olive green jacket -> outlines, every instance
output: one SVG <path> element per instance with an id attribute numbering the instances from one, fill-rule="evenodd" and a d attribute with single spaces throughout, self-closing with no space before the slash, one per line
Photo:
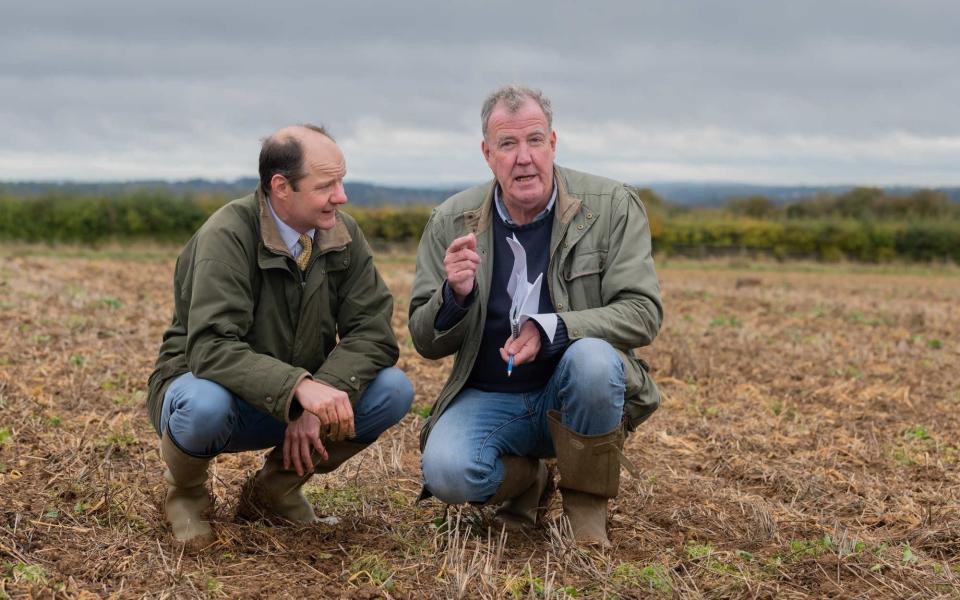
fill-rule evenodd
<path id="1" fill-rule="evenodd" d="M 652 261 L 650 231 L 644 207 L 634 189 L 614 181 L 556 166 L 555 175 L 558 191 L 551 236 L 550 258 L 546 280 L 555 309 L 564 322 L 570 339 L 595 338 L 606 340 L 619 351 L 624 361 L 626 378 L 625 411 L 630 429 L 635 428 L 659 407 L 660 395 L 642 362 L 634 354 L 632 348 L 649 345 L 658 333 L 663 315 L 659 286 Z M 409 314 L 409 328 L 415 348 L 425 357 L 432 360 L 456 353 L 452 371 L 437 399 L 421 434 L 422 447 L 434 422 L 464 386 L 476 360 L 485 320 L 493 263 L 492 217 L 494 180 L 452 196 L 433 211 L 420 242 Z M 477 298 L 459 324 L 442 332 L 433 326 L 443 299 L 442 287 L 445 280 L 444 254 L 451 241 L 470 232 L 475 233 L 481 262 L 477 272 Z"/>
<path id="2" fill-rule="evenodd" d="M 262 411 L 286 423 L 300 415 L 303 409 L 293 398 L 293 391 L 304 377 L 312 377 L 348 393 L 353 404 L 379 371 L 396 363 L 399 351 L 391 324 L 393 298 L 375 268 L 370 249 L 353 218 L 339 212 L 336 225 L 330 230 L 317 230 L 309 266 L 301 273 L 284 243 L 261 192 L 230 202 L 211 216 L 187 244 L 178 258 L 174 276 L 174 318 L 163 336 L 155 371 L 150 377 L 147 404 L 150 418 L 158 432 L 164 394 L 170 380 L 186 372 L 218 383 Z"/>

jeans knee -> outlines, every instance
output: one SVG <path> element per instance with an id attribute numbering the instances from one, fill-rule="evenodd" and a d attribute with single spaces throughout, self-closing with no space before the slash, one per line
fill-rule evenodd
<path id="1" fill-rule="evenodd" d="M 213 382 L 196 378 L 189 387 L 177 390 L 168 425 L 169 434 L 184 451 L 196 456 L 210 456 L 218 454 L 229 443 L 237 418 L 237 408 L 232 394 L 224 388 Z"/>
<path id="2" fill-rule="evenodd" d="M 386 414 L 386 418 L 394 424 L 400 421 L 410 410 L 414 396 L 414 390 L 412 384 L 403 371 L 395 367 L 391 367 L 382 371 L 378 377 L 378 383 L 383 386 L 384 400 L 384 410 Z"/>
<path id="3" fill-rule="evenodd" d="M 489 483 L 493 469 L 487 469 L 473 461 L 464 459 L 461 453 L 451 452 L 430 446 L 429 442 L 422 455 L 422 469 L 425 487 L 441 501 L 447 504 L 461 504 L 469 502 L 481 502 L 492 494 Z"/>
<path id="4" fill-rule="evenodd" d="M 623 362 L 616 350 L 606 341 L 593 338 L 584 338 L 574 342 L 565 352 L 562 361 L 567 363 L 566 368 L 576 375 L 576 384 L 588 388 L 598 385 L 604 386 L 624 384 L 624 367 Z"/>

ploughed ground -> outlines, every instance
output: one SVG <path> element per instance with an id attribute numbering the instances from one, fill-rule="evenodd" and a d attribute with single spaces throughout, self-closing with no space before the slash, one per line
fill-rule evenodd
<path id="1" fill-rule="evenodd" d="M 395 428 L 333 475 L 314 477 L 306 491 L 320 514 L 339 517 L 339 523 L 297 528 L 233 521 L 240 485 L 260 463 L 262 452 L 220 456 L 212 467 L 216 542 L 197 554 L 184 553 L 172 542 L 160 509 L 164 490 L 156 436 L 145 417 L 144 388 L 171 311 L 172 249 L 160 249 L 125 258 L 106 250 L 77 256 L 35 247 L 0 247 L 0 507 L 0 597 L 421 597 L 931 597 L 960 595 L 960 476 L 960 272 L 954 267 L 868 267 L 801 264 L 660 261 L 666 320 L 656 343 L 643 351 L 665 396 L 661 409 L 627 441 L 626 452 L 642 472 L 639 481 L 624 473 L 620 495 L 610 506 L 612 550 L 600 552 L 567 544 L 557 524 L 560 497 L 556 495 L 546 525 L 531 533 L 504 537 L 489 528 L 489 509 L 445 507 L 435 500 L 414 503 L 420 488 L 417 435 L 422 417 L 444 382 L 451 360 L 425 361 L 414 352 L 405 324 L 414 264 L 409 256 L 381 254 L 378 265 L 397 298 L 394 325 L 401 347 L 400 363 L 418 389 L 414 410 Z"/>

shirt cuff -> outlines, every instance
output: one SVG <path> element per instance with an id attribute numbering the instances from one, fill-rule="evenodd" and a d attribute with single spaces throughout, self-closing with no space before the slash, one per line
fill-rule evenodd
<path id="1" fill-rule="evenodd" d="M 444 281 L 442 290 L 443 300 L 435 319 L 434 326 L 437 331 L 444 331 L 450 329 L 460 322 L 469 311 L 476 297 L 477 291 L 476 281 L 473 288 L 470 293 L 465 299 L 463 307 L 457 303 L 456 299 L 452 290 L 447 281 Z"/>
<path id="2" fill-rule="evenodd" d="M 533 320 L 536 324 L 540 332 L 541 342 L 541 347 L 539 352 L 537 358 L 549 359 L 561 355 L 566 350 L 570 343 L 566 326 L 561 316 L 557 314 L 557 324 L 553 341 L 551 342 L 537 321 Z"/>

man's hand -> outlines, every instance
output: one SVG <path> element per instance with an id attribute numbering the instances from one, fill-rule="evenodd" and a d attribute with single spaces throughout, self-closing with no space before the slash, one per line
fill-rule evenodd
<path id="1" fill-rule="evenodd" d="M 447 280 L 458 304 L 463 305 L 467 297 L 473 291 L 476 271 L 480 263 L 480 257 L 476 250 L 476 237 L 472 232 L 453 241 L 447 249 L 444 259 L 444 264 Z"/>
<path id="2" fill-rule="evenodd" d="M 320 439 L 320 421 L 317 416 L 309 412 L 304 412 L 300 417 L 289 424 L 286 429 L 283 446 L 283 459 L 284 469 L 290 469 L 292 464 L 298 475 L 302 476 L 306 473 L 312 471 L 314 467 L 311 457 L 311 447 L 316 449 L 322 460 L 326 461 L 329 457 Z"/>
<path id="3" fill-rule="evenodd" d="M 508 362 L 509 354 L 514 354 L 514 366 L 532 362 L 536 357 L 541 347 L 540 331 L 533 320 L 527 320 L 521 328 L 517 338 L 508 337 L 504 345 L 500 350 L 500 354 L 504 362 Z"/>
<path id="4" fill-rule="evenodd" d="M 354 415 L 347 393 L 315 380 L 309 379 L 303 379 L 294 391 L 295 396 L 305 411 L 313 414 L 319 419 L 320 433 L 326 433 L 331 440 L 339 441 L 355 436 Z"/>

